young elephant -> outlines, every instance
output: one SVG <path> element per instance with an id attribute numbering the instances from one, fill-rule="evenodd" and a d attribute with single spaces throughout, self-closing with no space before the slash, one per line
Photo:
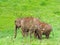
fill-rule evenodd
<path id="1" fill-rule="evenodd" d="M 42 39 L 42 35 L 45 35 L 48 40 L 51 30 L 52 32 L 52 27 L 48 24 L 41 22 L 39 23 L 41 24 L 36 26 L 38 27 L 36 31 L 35 29 L 35 36 L 39 38 L 40 39 Z"/>
<path id="2" fill-rule="evenodd" d="M 36 24 L 40 21 L 36 18 L 31 17 L 28 17 L 24 18 L 20 18 L 15 20 L 15 30 L 14 34 L 15 32 L 14 37 L 15 39 L 17 34 L 17 29 L 20 28 L 22 29 L 22 32 L 23 36 L 28 35 L 28 32 L 30 32 L 30 35 L 35 32 L 35 24 Z"/>

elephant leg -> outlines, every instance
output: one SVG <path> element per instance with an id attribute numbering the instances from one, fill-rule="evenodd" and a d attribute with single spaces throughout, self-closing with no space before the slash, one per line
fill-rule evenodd
<path id="1" fill-rule="evenodd" d="M 26 30 L 26 36 L 28 36 L 28 34 L 29 30 Z"/>
<path id="2" fill-rule="evenodd" d="M 27 29 L 22 29 L 22 33 L 23 37 L 24 37 L 28 35 Z"/>
<path id="3" fill-rule="evenodd" d="M 47 40 L 49 37 L 49 35 L 46 35 Z"/>
<path id="4" fill-rule="evenodd" d="M 47 39 L 49 38 L 49 34 L 51 33 L 48 32 L 45 34 Z"/>
<path id="5" fill-rule="evenodd" d="M 34 34 L 35 38 L 38 38 L 37 30 L 35 30 Z"/>
<path id="6" fill-rule="evenodd" d="M 24 28 L 23 30 L 22 28 L 22 32 L 23 38 L 25 35 Z"/>
<path id="7" fill-rule="evenodd" d="M 29 32 L 30 36 L 31 38 L 32 36 L 32 35 L 34 32 L 35 31 L 31 29 Z"/>
<path id="8" fill-rule="evenodd" d="M 42 34 L 39 35 L 38 33 L 38 39 L 42 39 Z"/>
<path id="9" fill-rule="evenodd" d="M 14 38 L 16 38 L 17 34 L 17 28 L 19 27 L 15 26 L 14 34 Z"/>
<path id="10" fill-rule="evenodd" d="M 43 31 L 38 31 L 38 39 L 42 39 L 42 37 Z"/>

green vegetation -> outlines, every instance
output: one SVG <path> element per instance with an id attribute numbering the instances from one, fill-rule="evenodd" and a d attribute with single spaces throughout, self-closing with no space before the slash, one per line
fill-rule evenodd
<path id="1" fill-rule="evenodd" d="M 0 0 L 0 45 L 60 45 L 60 0 Z M 22 29 L 18 30 L 17 38 L 15 39 L 13 38 L 14 32 L 14 22 L 16 18 L 29 17 L 30 17 L 30 16 L 38 18 L 43 22 L 45 22 L 51 25 L 53 30 L 50 35 L 50 38 L 49 39 L 43 38 L 45 37 L 44 35 L 42 40 L 39 40 L 35 38 L 29 38 L 29 36 L 27 37 L 22 37 L 21 30 Z"/>

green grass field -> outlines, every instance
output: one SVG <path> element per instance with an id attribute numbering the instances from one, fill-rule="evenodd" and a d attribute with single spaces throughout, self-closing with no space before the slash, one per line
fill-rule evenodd
<path id="1" fill-rule="evenodd" d="M 0 45 L 60 45 L 60 0 L 0 0 Z M 51 25 L 53 30 L 50 35 L 50 38 L 48 39 L 46 39 L 44 35 L 42 40 L 37 39 L 33 37 L 33 38 L 28 37 L 30 36 L 26 37 L 23 37 L 21 32 L 21 28 L 20 30 L 18 30 L 17 38 L 15 39 L 13 38 L 14 34 L 14 25 L 15 27 L 14 22 L 16 18 L 19 18 L 26 17 L 30 17 L 30 16 L 38 18 L 43 22 L 47 23 Z"/>

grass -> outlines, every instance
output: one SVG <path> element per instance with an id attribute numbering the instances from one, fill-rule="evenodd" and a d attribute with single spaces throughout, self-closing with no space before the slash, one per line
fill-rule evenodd
<path id="1" fill-rule="evenodd" d="M 60 0 L 0 0 L 0 45 L 60 45 Z M 30 17 L 30 16 L 38 18 L 43 22 L 45 22 L 51 25 L 53 30 L 50 35 L 50 38 L 49 39 L 43 38 L 45 37 L 44 35 L 42 40 L 37 39 L 33 37 L 33 38 L 28 37 L 30 36 L 27 37 L 23 37 L 21 33 L 21 29 L 19 30 L 18 31 L 17 38 L 15 39 L 13 38 L 14 32 L 14 22 L 16 18 L 29 17 Z M 53 35 L 54 33 L 54 37 Z"/>

